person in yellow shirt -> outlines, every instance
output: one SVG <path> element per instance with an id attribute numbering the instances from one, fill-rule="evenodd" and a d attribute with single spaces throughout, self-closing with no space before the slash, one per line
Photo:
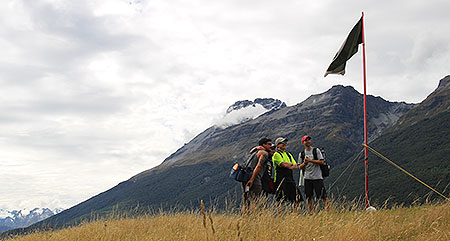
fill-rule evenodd
<path id="1" fill-rule="evenodd" d="M 295 212 L 297 210 L 300 203 L 303 199 L 301 195 L 296 186 L 293 176 L 293 170 L 298 169 L 304 168 L 304 162 L 300 165 L 297 164 L 291 153 L 286 151 L 288 138 L 280 137 L 276 139 L 275 143 L 277 150 L 274 154 L 272 158 L 275 170 L 275 185 L 277 190 L 275 194 L 277 201 L 289 201 L 293 206 Z"/>

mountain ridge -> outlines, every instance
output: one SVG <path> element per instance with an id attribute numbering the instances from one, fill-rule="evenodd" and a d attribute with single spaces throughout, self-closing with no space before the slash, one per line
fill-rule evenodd
<path id="1" fill-rule="evenodd" d="M 399 125 L 412 125 L 416 123 L 421 120 L 432 117 L 437 113 L 450 110 L 450 101 L 447 97 L 450 90 L 450 74 L 439 81 L 438 87 L 431 93 L 427 97 L 415 110 L 411 111 L 401 118 L 396 125 L 393 126 L 393 129 L 397 129 Z M 427 110 L 433 110 L 431 111 L 426 111 Z M 424 111 L 426 112 L 423 114 Z"/>
<path id="2" fill-rule="evenodd" d="M 112 188 L 93 197 L 41 223 L 51 225 L 75 224 L 90 217 L 94 213 L 103 215 L 112 211 L 115 206 L 127 211 L 138 206 L 148 209 L 157 208 L 169 209 L 177 206 L 186 207 L 196 206 L 199 200 L 210 200 L 220 207 L 230 198 L 238 202 L 240 198 L 240 191 L 238 185 L 228 177 L 229 169 L 234 161 L 244 158 L 249 149 L 254 146 L 259 138 L 266 136 L 276 139 L 279 135 L 290 138 L 288 150 L 295 155 L 302 149 L 300 138 L 305 134 L 313 136 L 314 146 L 327 147 L 327 159 L 331 165 L 337 167 L 350 158 L 362 148 L 363 134 L 362 94 L 358 93 L 353 87 L 338 85 L 321 94 L 313 95 L 300 103 L 277 110 L 267 112 L 254 119 L 224 128 L 211 127 L 199 134 L 188 143 L 164 160 L 162 164 L 138 174 Z M 391 102 L 369 95 L 367 99 L 368 106 L 369 134 L 374 136 L 379 129 L 386 130 L 399 120 L 392 118 L 383 118 L 383 114 L 399 116 L 415 108 L 418 104 L 409 104 L 402 102 Z M 185 150 L 193 148 L 188 154 Z M 196 146 L 189 146 L 190 142 Z M 184 157 L 179 158 L 184 153 Z M 169 160 L 174 162 L 165 162 Z"/>
<path id="3" fill-rule="evenodd" d="M 253 101 L 245 100 L 236 102 L 227 108 L 225 118 L 232 113 L 236 113 L 243 109 L 255 107 L 257 105 L 262 106 L 265 110 L 260 113 L 251 113 L 254 115 L 245 115 L 245 118 L 242 118 L 236 121 L 230 121 L 234 124 L 222 125 L 214 125 L 208 128 L 204 131 L 200 133 L 196 136 L 190 141 L 178 149 L 162 162 L 160 166 L 169 166 L 189 154 L 191 154 L 199 149 L 203 143 L 198 141 L 200 139 L 206 139 L 210 136 L 217 132 L 229 127 L 245 122 L 250 121 L 258 116 L 285 108 L 286 106 L 285 102 L 283 102 L 277 99 L 269 98 L 257 98 Z"/>
<path id="4" fill-rule="evenodd" d="M 44 208 L 35 208 L 30 210 L 26 209 L 9 211 L 9 210 L 0 209 L 0 226 L 2 226 L 1 230 L 5 231 L 17 228 L 21 228 L 26 227 L 45 219 L 61 212 L 63 209 L 58 208 L 54 209 Z"/>
<path id="5" fill-rule="evenodd" d="M 448 189 L 450 182 L 450 143 L 447 138 L 450 134 L 450 76 L 445 76 L 440 82 L 437 88 L 423 101 L 400 117 L 398 121 L 384 131 L 382 136 L 368 144 L 374 149 L 424 182 L 436 189 L 441 191 L 448 197 L 450 193 Z M 373 202 L 385 202 L 391 205 L 405 203 L 421 203 L 431 199 L 440 199 L 441 197 L 393 166 L 369 152 L 369 196 Z M 350 200 L 361 197 L 362 190 L 364 190 L 364 167 L 363 162 L 357 162 L 352 170 L 345 183 L 337 183 L 333 190 L 338 195 L 346 192 L 346 198 Z M 341 174 L 349 164 L 350 160 L 338 167 L 330 177 L 330 182 L 336 182 L 337 174 Z"/>
<path id="6" fill-rule="evenodd" d="M 237 101 L 229 107 L 227 108 L 226 113 L 230 113 L 236 110 L 238 110 L 249 106 L 253 106 L 257 104 L 258 104 L 264 107 L 265 109 L 270 110 L 275 110 L 279 109 L 284 108 L 287 106 L 285 103 L 280 100 L 272 98 L 256 98 L 254 101 L 246 100 Z"/>

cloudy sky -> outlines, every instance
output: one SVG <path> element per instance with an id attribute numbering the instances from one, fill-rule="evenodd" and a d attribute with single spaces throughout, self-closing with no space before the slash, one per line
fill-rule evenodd
<path id="1" fill-rule="evenodd" d="M 324 78 L 324 72 L 350 30 L 360 18 L 361 12 L 365 12 L 368 93 L 393 101 L 420 102 L 436 88 L 439 80 L 450 73 L 450 4 L 449 0 L 367 1 L 355 0 L 333 1 L 329 0 L 273 1 L 269 0 L 225 1 L 203 0 L 5 0 L 0 3 L 0 161 L 0 209 L 15 209 L 39 207 L 68 208 L 162 162 L 164 158 L 221 118 L 228 106 L 239 100 L 272 97 L 293 105 L 306 99 L 309 95 L 323 92 L 337 84 L 350 85 L 362 92 L 362 50 L 347 63 L 347 74 L 343 76 L 330 75 Z"/>

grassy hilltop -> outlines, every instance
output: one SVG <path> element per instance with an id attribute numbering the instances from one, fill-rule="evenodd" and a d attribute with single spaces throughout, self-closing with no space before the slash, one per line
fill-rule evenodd
<path id="1" fill-rule="evenodd" d="M 26 236 L 9 239 L 18 241 L 81 240 L 183 240 L 450 240 L 450 202 L 441 204 L 427 205 L 406 208 L 402 207 L 372 211 L 353 210 L 355 206 L 345 208 L 319 212 L 313 215 L 309 215 L 302 213 L 280 212 L 275 209 L 269 208 L 243 216 L 230 212 L 222 214 L 211 212 L 202 213 L 202 211 L 162 213 L 155 215 L 146 215 L 135 218 L 114 218 L 87 223 L 74 227 L 56 231 L 44 232 L 37 232 Z"/>

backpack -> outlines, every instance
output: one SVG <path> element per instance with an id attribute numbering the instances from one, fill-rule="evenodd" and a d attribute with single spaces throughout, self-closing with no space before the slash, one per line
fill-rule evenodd
<path id="1" fill-rule="evenodd" d="M 266 169 L 263 173 L 262 178 L 261 176 L 262 189 L 267 193 L 271 194 L 275 193 L 276 187 L 275 189 L 274 179 L 274 175 L 275 173 L 272 160 L 271 158 L 268 158 L 266 162 Z"/>
<path id="2" fill-rule="evenodd" d="M 319 165 L 322 172 L 322 177 L 328 177 L 329 175 L 329 170 L 330 168 L 328 164 L 324 161 L 324 163 L 323 165 Z M 312 153 L 313 151 L 313 158 L 314 160 L 318 160 L 317 152 L 317 148 L 313 148 Z M 300 155 L 301 160 L 304 160 L 305 158 L 305 151 L 302 151 Z M 322 151 L 323 155 L 324 159 L 325 158 L 324 153 L 324 151 Z"/>
<path id="3" fill-rule="evenodd" d="M 249 166 L 251 162 L 252 159 L 256 157 L 256 152 L 255 152 L 243 163 L 235 162 L 230 173 L 229 177 L 239 182 L 241 182 L 245 183 L 249 181 L 252 176 L 253 172 L 253 169 Z"/>

